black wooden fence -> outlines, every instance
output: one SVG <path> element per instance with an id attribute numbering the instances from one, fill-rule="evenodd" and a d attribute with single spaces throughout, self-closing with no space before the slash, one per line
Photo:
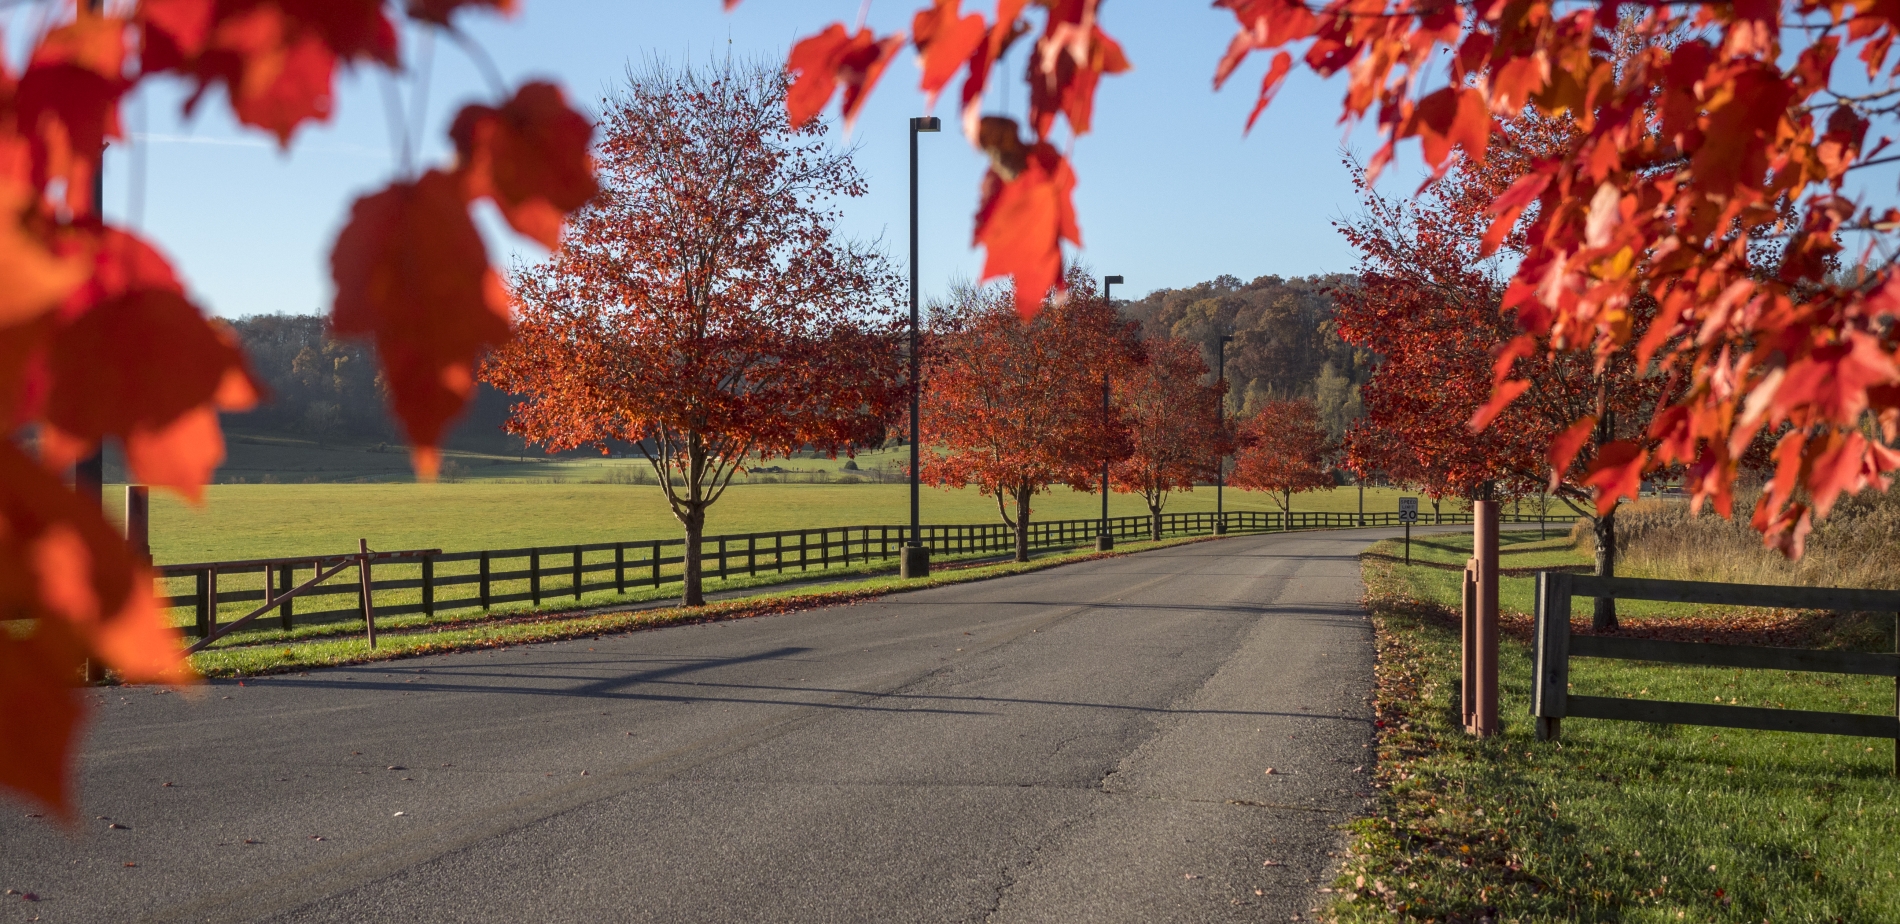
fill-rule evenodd
<path id="1" fill-rule="evenodd" d="M 686 543 L 678 538 L 409 555 L 401 560 L 376 564 L 370 585 L 374 613 L 380 618 L 527 603 L 533 606 L 581 599 L 587 594 L 657 588 L 682 581 Z M 899 557 L 908 527 L 866 525 L 705 536 L 699 556 L 703 577 L 710 581 L 764 575 L 784 575 L 888 561 Z M 244 614 L 353 556 L 348 554 L 157 565 L 160 605 L 190 612 L 186 633 L 202 638 L 215 630 L 228 606 Z M 362 581 L 344 573 L 278 605 L 278 626 L 363 619 Z M 1224 514 L 1228 532 L 1249 532 L 1398 525 L 1397 513 L 1327 513 L 1235 511 Z M 923 525 L 921 538 L 938 559 L 1002 554 L 1014 548 L 1014 528 L 998 524 Z M 1031 521 L 1027 537 L 1031 549 L 1076 547 L 1094 542 L 1103 520 Z M 1220 515 L 1202 512 L 1161 515 L 1162 537 L 1212 534 Z M 1107 529 L 1118 541 L 1137 541 L 1154 536 L 1154 517 L 1110 517 Z M 1445 514 L 1437 523 L 1470 523 L 1470 513 Z M 1505 522 L 1537 523 L 1538 517 L 1506 515 Z M 1574 517 L 1552 517 L 1547 522 L 1566 523 Z"/>
<path id="2" fill-rule="evenodd" d="M 1896 677 L 1896 706 L 1900 709 L 1900 615 L 1896 615 L 1893 653 L 1819 650 L 1668 641 L 1607 636 L 1578 636 L 1571 633 L 1572 597 L 1603 597 L 1736 606 L 1900 613 L 1900 592 L 1862 589 L 1736 584 L 1629 578 L 1604 578 L 1555 572 L 1539 572 L 1536 583 L 1532 709 L 1539 739 L 1557 739 L 1563 718 L 1590 718 L 1895 739 L 1895 771 L 1900 774 L 1900 719 L 1894 714 L 1839 713 L 1581 695 L 1569 693 L 1569 660 L 1581 657 L 1677 664 Z"/>

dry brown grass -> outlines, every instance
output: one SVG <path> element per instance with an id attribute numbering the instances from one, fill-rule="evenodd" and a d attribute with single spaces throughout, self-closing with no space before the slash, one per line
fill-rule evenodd
<path id="1" fill-rule="evenodd" d="M 1625 506 L 1618 514 L 1619 573 L 1632 576 L 1765 584 L 1900 589 L 1900 497 L 1893 493 L 1868 492 L 1839 502 L 1828 519 L 1817 525 L 1808 539 L 1805 557 L 1794 562 L 1763 546 L 1760 535 L 1747 524 L 1754 498 L 1736 498 L 1737 519 L 1729 520 L 1708 512 L 1693 517 L 1685 501 L 1645 500 Z M 1572 532 L 1584 548 L 1590 548 L 1586 525 Z"/>

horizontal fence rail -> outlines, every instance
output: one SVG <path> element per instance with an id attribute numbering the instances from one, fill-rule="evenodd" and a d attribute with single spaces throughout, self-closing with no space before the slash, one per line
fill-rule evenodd
<path id="1" fill-rule="evenodd" d="M 167 564 L 155 567 L 160 606 L 190 612 L 184 631 L 200 640 L 194 651 L 237 628 L 235 622 L 259 623 L 274 608 L 276 627 L 288 633 L 303 625 L 442 613 L 526 603 L 532 606 L 581 600 L 590 593 L 622 594 L 682 583 L 687 552 L 682 538 L 454 552 L 431 550 L 370 554 L 373 565 L 368 583 L 346 566 L 358 563 L 359 553 Z M 909 534 L 907 526 L 865 525 L 703 536 L 698 559 L 706 580 L 786 576 L 896 560 Z M 1350 513 L 1235 511 L 1220 514 L 1203 512 L 1030 522 L 1026 536 L 1031 551 L 1090 545 L 1104 529 L 1119 542 L 1213 534 L 1224 519 L 1225 531 L 1237 533 L 1401 525 L 1396 512 Z M 1004 523 L 923 525 L 918 538 L 937 557 L 977 557 L 1006 554 L 1014 549 L 1015 528 Z M 1447 513 L 1436 520 L 1422 511 L 1419 523 L 1468 524 L 1470 513 Z M 1506 522 L 1566 524 L 1575 517 L 1505 516 Z M 221 620 L 222 611 L 243 615 Z"/>
<path id="2" fill-rule="evenodd" d="M 1738 584 L 1601 577 L 1539 571 L 1536 582 L 1532 706 L 1540 740 L 1559 737 L 1562 718 L 1573 717 L 1895 739 L 1895 771 L 1900 774 L 1900 591 Z M 1573 597 L 1636 599 L 1691 603 L 1839 611 L 1882 611 L 1896 614 L 1894 653 L 1818 650 L 1573 635 L 1569 626 Z M 1896 715 L 1840 713 L 1578 695 L 1569 693 L 1569 660 L 1582 657 L 1684 665 L 1896 677 Z"/>

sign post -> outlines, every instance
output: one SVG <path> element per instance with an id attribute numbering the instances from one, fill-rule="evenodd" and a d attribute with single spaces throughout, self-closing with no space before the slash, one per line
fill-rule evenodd
<path id="1" fill-rule="evenodd" d="M 1400 497 L 1399 502 L 1399 520 L 1404 525 L 1405 533 L 1405 563 L 1408 567 L 1410 563 L 1410 538 L 1412 524 L 1418 520 L 1418 497 Z"/>

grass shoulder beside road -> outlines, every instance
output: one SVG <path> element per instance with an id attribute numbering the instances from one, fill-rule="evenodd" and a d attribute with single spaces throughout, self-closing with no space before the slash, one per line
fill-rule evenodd
<path id="1" fill-rule="evenodd" d="M 698 608 L 641 606 L 640 602 L 558 608 L 498 613 L 484 617 L 457 619 L 379 635 L 378 648 L 371 650 L 359 628 L 351 636 L 298 641 L 294 644 L 249 644 L 239 647 L 208 649 L 192 657 L 193 667 L 207 677 L 240 677 L 565 639 L 776 614 L 852 603 L 897 593 L 1035 571 L 1066 564 L 1212 540 L 1205 536 L 1123 543 L 1115 552 L 1080 550 L 1044 554 L 1026 562 L 973 563 L 934 571 L 927 579 L 906 580 L 890 572 L 841 576 L 838 580 L 767 589 L 758 594 L 717 601 Z"/>
<path id="2" fill-rule="evenodd" d="M 1566 721 L 1561 742 L 1536 742 L 1528 713 L 1530 577 L 1504 578 L 1505 635 L 1501 660 L 1502 737 L 1480 741 L 1464 735 L 1454 708 L 1459 666 L 1457 570 L 1430 566 L 1459 563 L 1470 554 L 1469 537 L 1433 536 L 1425 548 L 1413 538 L 1413 567 L 1404 567 L 1398 541 L 1379 542 L 1361 559 L 1379 646 L 1376 707 L 1380 730 L 1377 813 L 1352 827 L 1353 845 L 1327 909 L 1337 921 L 1900 921 L 1900 783 L 1892 775 L 1894 744 L 1884 740 L 1586 720 Z M 1895 683 L 1886 679 L 1581 660 L 1573 662 L 1573 692 L 1667 700 L 1892 714 Z M 1750 644 L 1862 648 L 1875 637 L 1866 623 L 1823 616 L 1625 604 L 1621 609 L 1627 632 Z M 1575 566 L 1588 558 L 1565 537 L 1538 542 L 1534 533 L 1507 534 L 1502 566 Z"/>

